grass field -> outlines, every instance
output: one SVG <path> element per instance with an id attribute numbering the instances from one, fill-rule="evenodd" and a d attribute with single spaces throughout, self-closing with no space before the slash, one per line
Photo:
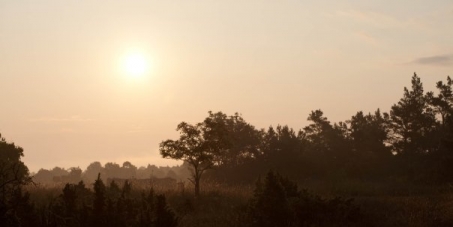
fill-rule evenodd
<path id="1" fill-rule="evenodd" d="M 308 181 L 300 183 L 298 187 L 307 189 L 310 193 L 326 198 L 340 197 L 345 198 L 352 198 L 355 205 L 359 207 L 361 212 L 369 225 L 374 226 L 453 226 L 453 189 L 449 186 L 431 186 L 410 185 L 402 183 L 385 183 L 350 181 L 325 182 Z M 197 199 L 193 195 L 193 188 L 186 186 L 184 190 L 157 188 L 154 192 L 165 194 L 169 206 L 176 214 L 179 220 L 179 226 L 183 227 L 204 226 L 245 226 L 244 216 L 248 209 L 249 201 L 253 196 L 254 185 L 248 185 L 232 186 L 203 182 L 201 194 Z M 45 206 L 61 194 L 61 187 L 52 187 L 30 186 L 26 189 L 30 192 L 33 203 L 38 207 Z M 141 193 L 150 188 L 133 186 L 132 196 L 139 197 Z"/>

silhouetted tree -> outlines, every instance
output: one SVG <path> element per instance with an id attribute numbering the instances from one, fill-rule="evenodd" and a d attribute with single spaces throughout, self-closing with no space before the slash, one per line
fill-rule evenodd
<path id="1" fill-rule="evenodd" d="M 66 214 L 69 215 L 73 214 L 74 211 L 75 213 L 76 208 L 76 204 L 77 194 L 76 189 L 77 185 L 75 185 L 67 183 L 63 189 L 63 192 L 62 197 L 65 207 Z"/>
<path id="2" fill-rule="evenodd" d="M 363 176 L 369 176 L 371 173 L 375 176 L 382 175 L 384 170 L 389 168 L 388 163 L 392 157 L 391 147 L 387 145 L 389 129 L 388 130 L 389 116 L 387 113 L 381 114 L 379 109 L 373 114 L 364 115 L 362 111 L 357 112 L 348 122 L 350 126 L 349 130 L 355 159 L 357 159 L 357 165 L 356 169 L 359 174 Z M 383 165 L 387 162 L 387 166 Z"/>
<path id="3" fill-rule="evenodd" d="M 423 86 L 418 76 L 414 73 L 411 82 L 412 83 L 411 90 L 405 87 L 404 90 L 404 95 L 399 102 L 391 107 L 390 115 L 391 121 L 390 127 L 391 131 L 391 142 L 396 153 L 410 155 L 426 153 L 431 148 L 427 146 L 426 136 L 433 131 L 436 125 L 435 115 L 433 110 L 429 105 L 429 97 L 424 94 Z"/>
<path id="4" fill-rule="evenodd" d="M 173 211 L 167 206 L 166 199 L 164 195 L 158 195 L 156 198 L 156 204 L 155 213 L 156 211 L 155 218 L 155 222 L 154 222 L 156 227 L 175 227 L 178 225 L 178 221 Z"/>
<path id="5" fill-rule="evenodd" d="M 388 126 L 389 116 L 387 113 L 381 114 L 379 108 L 374 114 L 370 114 L 364 115 L 362 111 L 357 112 L 357 114 L 353 116 L 349 122 L 350 126 L 350 135 L 352 139 L 353 143 L 354 149 L 360 152 L 363 152 L 373 156 L 382 157 L 388 157 L 392 154 L 388 146 L 384 145 L 388 139 Z"/>
<path id="6" fill-rule="evenodd" d="M 431 105 L 433 108 L 434 113 L 440 116 L 442 126 L 443 125 L 444 125 L 447 119 L 447 117 L 451 115 L 453 110 L 453 93 L 452 88 L 453 82 L 449 76 L 448 75 L 446 83 L 440 81 L 436 83 L 436 86 L 439 91 L 439 94 L 435 97 L 433 92 L 428 92 L 427 94 L 428 100 Z"/>
<path id="7" fill-rule="evenodd" d="M 154 197 L 155 197 L 153 188 L 151 191 L 150 189 L 146 195 L 143 191 L 141 197 L 141 207 L 139 217 L 139 226 L 144 226 L 142 227 L 148 226 L 152 226 L 154 218 L 155 218 L 155 201 Z"/>
<path id="8" fill-rule="evenodd" d="M 331 145 L 328 140 L 329 140 L 328 135 L 333 129 L 333 127 L 327 119 L 327 118 L 323 116 L 323 112 L 321 110 L 312 111 L 309 115 L 308 120 L 312 122 L 312 123 L 304 128 L 304 131 L 306 135 L 306 139 L 310 142 L 310 149 L 316 152 L 324 154 L 329 152 L 333 148 L 328 145 Z"/>
<path id="9" fill-rule="evenodd" d="M 212 168 L 214 165 L 215 151 L 209 147 L 202 133 L 201 124 L 193 125 L 183 122 L 178 125 L 177 130 L 180 131 L 180 136 L 179 140 L 167 140 L 160 143 L 160 153 L 165 158 L 171 158 L 186 161 L 192 168 L 192 176 L 191 181 L 195 187 L 195 195 L 198 196 L 200 191 L 200 181 L 201 177 L 206 170 Z"/>
<path id="10" fill-rule="evenodd" d="M 98 226 L 103 226 L 105 222 L 104 214 L 106 202 L 105 190 L 106 192 L 105 186 L 103 182 L 100 177 L 100 174 L 98 174 L 98 177 L 94 183 L 94 188 L 93 186 L 94 191 L 93 208 L 93 223 Z"/>
<path id="11" fill-rule="evenodd" d="M 4 226 L 8 226 L 14 223 L 19 223 L 23 221 L 17 214 L 19 208 L 17 203 L 24 200 L 22 199 L 28 200 L 27 194 L 23 198 L 21 187 L 31 182 L 28 169 L 21 160 L 23 156 L 23 149 L 17 146 L 13 143 L 9 143 L 0 135 L 0 225 Z"/>
<path id="12" fill-rule="evenodd" d="M 216 151 L 214 161 L 215 171 L 209 171 L 208 176 L 210 179 L 233 182 L 248 181 L 256 178 L 256 169 L 255 164 L 258 164 L 257 160 L 263 155 L 263 150 L 261 144 L 264 131 L 260 131 L 248 123 L 236 112 L 232 117 L 220 112 L 215 113 L 209 112 L 209 116 L 203 121 L 203 133 L 209 146 Z"/>
<path id="13" fill-rule="evenodd" d="M 253 126 L 247 123 L 237 114 L 229 117 L 221 112 L 215 113 L 209 112 L 209 115 L 203 122 L 193 125 L 183 122 L 178 125 L 177 130 L 181 132 L 179 140 L 169 140 L 163 141 L 160 145 L 160 152 L 163 157 L 183 160 L 192 167 L 192 178 L 189 178 L 195 186 L 195 194 L 199 196 L 201 177 L 205 171 L 215 166 L 230 165 L 237 165 L 247 160 L 255 158 L 259 155 L 259 131 L 256 131 Z"/>
<path id="14" fill-rule="evenodd" d="M 221 112 L 213 113 L 209 111 L 209 116 L 203 121 L 202 126 L 203 135 L 210 148 L 217 151 L 215 161 L 217 166 L 226 165 L 238 165 L 248 161 L 249 160 L 257 157 L 262 153 L 259 149 L 261 136 L 261 132 L 255 129 L 256 128 L 248 123 L 237 113 L 231 116 L 228 116 Z"/>
<path id="15" fill-rule="evenodd" d="M 261 148 L 263 152 L 261 159 L 266 163 L 266 169 L 272 168 L 288 175 L 295 177 L 294 175 L 303 175 L 306 166 L 302 158 L 302 154 L 304 150 L 305 139 L 305 135 L 302 131 L 296 132 L 287 126 L 282 126 L 278 125 L 275 129 L 271 126 L 264 134 L 261 144 Z"/>
<path id="16" fill-rule="evenodd" d="M 347 174 L 348 169 L 355 165 L 354 161 L 353 151 L 350 139 L 349 131 L 346 124 L 342 122 L 332 125 L 323 114 L 321 110 L 311 111 L 307 120 L 313 122 L 304 128 L 305 139 L 307 140 L 307 152 L 306 157 L 319 164 L 313 168 L 317 168 L 321 172 L 337 175 L 343 175 Z"/>

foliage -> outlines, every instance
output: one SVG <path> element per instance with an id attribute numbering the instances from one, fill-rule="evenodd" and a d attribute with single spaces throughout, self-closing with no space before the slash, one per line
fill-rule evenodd
<path id="1" fill-rule="evenodd" d="M 362 218 L 360 211 L 357 206 L 353 205 L 351 199 L 345 200 L 338 197 L 329 200 L 323 199 L 320 197 L 309 193 L 305 190 L 298 190 L 297 184 L 271 171 L 267 173 L 264 183 L 258 180 L 252 201 L 251 199 L 250 207 L 248 212 L 249 216 L 250 226 L 270 227 L 277 226 L 348 226 L 359 225 Z"/>
<path id="2" fill-rule="evenodd" d="M 390 126 L 391 132 L 391 142 L 395 151 L 399 154 L 405 154 L 410 155 L 423 153 L 431 150 L 426 139 L 429 134 L 433 131 L 436 126 L 436 121 L 434 112 L 429 103 L 429 96 L 424 94 L 423 85 L 418 76 L 414 74 L 411 81 L 412 85 L 412 89 L 410 90 L 405 87 L 404 90 L 404 95 L 397 104 L 393 105 L 390 112 L 391 122 Z"/>
<path id="3" fill-rule="evenodd" d="M 221 112 L 215 113 L 209 112 L 209 116 L 203 122 L 193 125 L 183 122 L 178 125 L 177 130 L 181 132 L 179 140 L 169 140 L 163 141 L 160 145 L 160 152 L 163 157 L 183 160 L 190 165 L 192 172 L 192 176 L 189 180 L 195 185 L 195 195 L 199 195 L 200 191 L 200 180 L 204 172 L 217 166 L 228 165 L 235 165 L 242 163 L 246 160 L 251 160 L 259 155 L 257 147 L 259 140 L 254 136 L 258 133 L 253 126 L 247 124 L 237 113 L 233 116 L 227 116 Z"/>
<path id="4" fill-rule="evenodd" d="M 107 188 L 99 177 L 93 185 L 93 190 L 86 188 L 82 181 L 77 184 L 66 184 L 59 196 L 36 210 L 41 210 L 40 217 L 34 221 L 35 226 L 116 226 L 132 226 L 173 227 L 178 225 L 178 219 L 175 213 L 168 206 L 164 195 L 156 195 L 152 189 L 147 192 L 142 191 L 139 197 L 131 194 L 133 190 L 132 186 L 129 182 L 125 182 L 121 189 L 113 182 Z"/>
<path id="5" fill-rule="evenodd" d="M 9 143 L 0 135 L 0 225 L 5 226 L 10 225 L 15 226 L 27 221 L 26 219 L 27 215 L 33 215 L 26 212 L 32 207 L 28 202 L 28 194 L 23 194 L 21 188 L 32 181 L 29 175 L 28 169 L 21 160 L 23 156 L 23 149 L 17 146 L 13 143 Z"/>
<path id="6" fill-rule="evenodd" d="M 204 138 L 201 124 L 193 125 L 183 122 L 178 125 L 177 130 L 181 133 L 179 141 L 169 140 L 163 141 L 160 145 L 160 152 L 164 158 L 169 157 L 175 159 L 183 160 L 189 164 L 192 168 L 192 176 L 191 180 L 195 187 L 195 195 L 199 195 L 200 187 L 200 180 L 203 173 L 214 166 L 215 151 Z"/>

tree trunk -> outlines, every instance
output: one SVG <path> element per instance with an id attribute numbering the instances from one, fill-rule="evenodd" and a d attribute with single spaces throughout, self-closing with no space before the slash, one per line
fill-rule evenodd
<path id="1" fill-rule="evenodd" d="M 201 178 L 197 177 L 193 180 L 195 180 L 195 186 L 194 184 L 195 188 L 195 197 L 198 197 L 200 192 L 200 179 Z"/>
<path id="2" fill-rule="evenodd" d="M 200 193 L 200 182 L 201 176 L 203 172 L 204 171 L 199 171 L 201 170 L 197 167 L 199 166 L 194 166 L 194 172 L 192 176 L 193 176 L 193 180 L 192 183 L 194 184 L 195 196 L 196 197 L 198 197 Z"/>

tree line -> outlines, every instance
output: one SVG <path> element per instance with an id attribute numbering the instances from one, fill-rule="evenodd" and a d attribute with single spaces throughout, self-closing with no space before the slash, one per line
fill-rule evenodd
<path id="1" fill-rule="evenodd" d="M 448 76 L 446 82 L 440 81 L 436 84 L 437 92 L 425 92 L 420 78 L 414 73 L 411 80 L 411 86 L 404 88 L 402 97 L 396 104 L 392 105 L 389 112 L 383 112 L 379 109 L 372 113 L 366 113 L 359 111 L 348 120 L 332 124 L 321 110 L 312 110 L 308 117 L 309 125 L 299 130 L 280 125 L 266 129 L 258 129 L 246 121 L 237 113 L 229 116 L 222 112 L 208 112 L 208 116 L 202 122 L 194 124 L 183 122 L 176 127 L 180 134 L 179 139 L 162 141 L 159 146 L 161 155 L 165 158 L 184 160 L 191 168 L 191 180 L 195 187 L 195 194 L 199 194 L 201 177 L 205 175 L 209 178 L 226 182 L 251 182 L 270 168 L 294 179 L 339 179 L 352 178 L 362 180 L 392 179 L 396 178 L 416 183 L 444 183 L 453 181 L 453 151 L 453 103 L 452 80 Z"/>
<path id="2" fill-rule="evenodd" d="M 112 162 L 108 162 L 103 165 L 100 162 L 96 161 L 88 165 L 85 171 L 78 167 L 72 167 L 67 169 L 59 167 L 55 167 L 51 169 L 45 169 L 41 168 L 37 173 L 31 174 L 34 182 L 47 185 L 66 183 L 76 183 L 82 180 L 87 183 L 91 183 L 95 181 L 99 172 L 104 180 L 117 178 L 126 179 L 142 179 L 165 178 L 171 178 L 177 180 L 185 180 L 190 175 L 186 164 L 174 166 L 157 166 L 148 164 L 145 168 L 144 166 L 138 167 L 126 160 L 122 165 Z"/>

